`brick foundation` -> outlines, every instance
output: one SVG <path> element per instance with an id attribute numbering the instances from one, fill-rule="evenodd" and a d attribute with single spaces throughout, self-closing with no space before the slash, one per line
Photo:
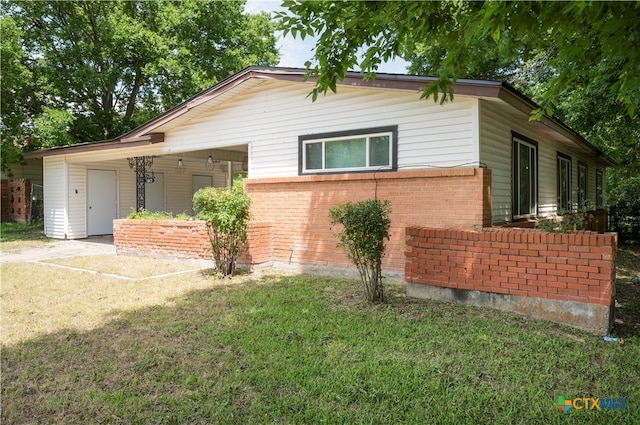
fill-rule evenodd
<path id="1" fill-rule="evenodd" d="M 337 204 L 375 198 L 390 201 L 392 207 L 390 237 L 383 265 L 385 272 L 403 273 L 405 261 L 405 227 L 412 225 L 426 225 L 434 227 L 456 226 L 460 227 L 491 226 L 491 203 L 490 199 L 491 171 L 483 168 L 453 168 L 374 173 L 302 176 L 280 178 L 245 179 L 245 189 L 252 199 L 252 215 L 256 221 L 270 221 L 273 225 L 273 262 L 284 265 L 303 264 L 322 267 L 353 267 L 342 248 L 336 248 L 337 241 L 330 223 L 329 209 Z"/>
<path id="2" fill-rule="evenodd" d="M 556 234 L 530 229 L 514 229 L 494 228 L 480 231 L 409 227 L 405 230 L 407 244 L 405 274 L 409 295 L 427 298 L 437 298 L 490 306 L 563 323 L 598 333 L 608 331 L 613 318 L 612 309 L 615 292 L 615 262 L 617 247 L 617 235 L 613 233 L 578 232 L 566 234 Z"/>

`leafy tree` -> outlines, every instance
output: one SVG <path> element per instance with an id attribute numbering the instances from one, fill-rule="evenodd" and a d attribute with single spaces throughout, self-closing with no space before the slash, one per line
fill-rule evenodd
<path id="1" fill-rule="evenodd" d="M 289 10 L 277 14 L 279 25 L 284 32 L 303 38 L 310 35 L 318 36 L 313 61 L 308 61 L 309 75 L 318 75 L 314 96 L 329 90 L 336 91 L 336 81 L 343 79 L 347 71 L 357 65 L 368 77 L 374 77 L 380 63 L 396 56 L 408 59 L 419 55 L 428 44 L 437 44 L 439 49 L 431 51 L 436 61 L 430 64 L 438 73 L 439 79 L 426 87 L 424 94 L 444 101 L 452 96 L 452 84 L 478 63 L 477 47 L 484 53 L 486 43 L 502 43 L 497 66 L 504 58 L 502 53 L 513 54 L 512 45 L 501 41 L 505 36 L 510 40 L 525 40 L 530 47 L 538 46 L 543 50 L 552 49 L 554 54 L 547 63 L 553 71 L 549 84 L 541 97 L 541 105 L 548 114 L 553 112 L 567 90 L 587 82 L 598 74 L 595 65 L 603 62 L 614 64 L 617 78 L 609 87 L 610 95 L 622 102 L 630 115 L 634 115 L 640 104 L 640 50 L 636 47 L 640 36 L 640 2 L 545 2 L 541 1 L 485 2 L 462 2 L 458 1 L 424 2 L 406 1 L 350 2 L 332 1 L 312 2 L 285 0 L 282 5 Z M 497 52 L 492 46 L 488 51 Z"/>
<path id="2" fill-rule="evenodd" d="M 330 210 L 330 217 L 333 225 L 342 225 L 341 230 L 335 233 L 339 240 L 338 246 L 346 247 L 348 257 L 357 267 L 366 291 L 367 300 L 371 302 L 384 301 L 384 288 L 382 282 L 382 259 L 385 249 L 385 239 L 389 240 L 390 216 L 391 210 L 389 200 L 382 201 L 377 200 L 367 200 L 354 203 L 349 202 L 337 205 Z"/>
<path id="3" fill-rule="evenodd" d="M 113 138 L 249 65 L 274 65 L 278 59 L 272 25 L 267 14 L 247 15 L 243 13 L 244 1 L 185 0 L 171 2 L 162 0 L 134 1 L 3 1 L 2 84 L 2 123 L 12 137 L 21 139 L 26 135 L 39 132 L 36 119 L 40 115 L 39 127 L 46 128 L 47 138 L 34 137 L 28 148 L 63 145 L 73 142 Z M 13 143 L 3 133 L 3 148 Z M 71 113 L 73 119 L 69 120 L 65 113 Z"/>
<path id="4" fill-rule="evenodd" d="M 1 147 L 1 170 L 9 172 L 12 164 L 21 162 L 21 149 L 24 143 L 23 126 L 29 115 L 32 95 L 22 83 L 31 80 L 32 76 L 30 71 L 24 64 L 26 56 L 22 50 L 20 43 L 22 32 L 11 17 L 4 16 L 0 18 L 0 32 L 2 39 L 0 46 L 0 107 L 1 114 L 0 119 Z"/>

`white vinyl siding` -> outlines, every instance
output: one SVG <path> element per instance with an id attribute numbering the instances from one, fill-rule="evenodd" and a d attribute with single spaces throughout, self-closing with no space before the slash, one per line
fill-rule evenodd
<path id="1" fill-rule="evenodd" d="M 549 135 L 551 131 L 538 122 L 529 122 L 529 116 L 522 112 L 519 120 L 512 114 L 506 114 L 492 102 L 480 100 L 481 120 L 480 126 L 480 161 L 486 164 L 492 171 L 492 214 L 494 223 L 512 221 L 511 191 L 512 187 L 512 145 L 512 132 L 516 132 L 538 142 L 538 215 L 544 216 L 557 213 L 557 152 L 561 150 L 575 161 L 579 160 L 585 163 L 590 171 L 603 166 L 595 163 L 595 157 L 586 155 L 555 133 L 552 139 Z M 587 185 L 588 199 L 595 200 L 595 172 L 589 172 Z M 572 168 L 572 194 L 577 192 L 577 167 Z"/>
<path id="2" fill-rule="evenodd" d="M 45 235 L 50 238 L 65 239 L 67 235 L 66 232 L 67 225 L 66 180 L 66 165 L 64 161 L 64 157 L 45 157 L 43 167 L 44 195 L 44 225 Z"/>
<path id="3" fill-rule="evenodd" d="M 511 181 L 512 167 L 511 161 L 512 153 L 512 123 L 504 119 L 503 115 L 490 103 L 481 101 L 480 105 L 482 121 L 480 125 L 480 161 L 486 164 L 492 173 L 492 216 L 493 222 L 512 221 L 512 205 L 511 201 L 512 193 Z"/>
<path id="4" fill-rule="evenodd" d="M 280 82 L 265 82 L 213 110 L 194 119 L 183 126 L 165 133 L 165 149 L 172 152 L 180 149 L 199 150 L 252 143 L 249 174 L 252 178 L 290 176 L 298 175 L 298 137 L 329 132 L 349 131 L 354 129 L 398 125 L 398 168 L 418 168 L 430 166 L 452 166 L 472 162 L 474 157 L 473 148 L 472 100 L 459 95 L 453 102 L 442 105 L 421 98 L 415 93 L 344 87 L 340 87 L 338 93 L 320 97 L 315 103 L 306 97 L 312 87 L 307 84 L 295 84 Z"/>
<path id="5" fill-rule="evenodd" d="M 72 239 L 83 238 L 87 237 L 87 212 L 86 205 L 87 175 L 86 166 L 75 164 L 68 164 L 68 182 L 69 186 L 68 191 L 68 207 L 69 205 L 68 221 L 67 238 Z"/>

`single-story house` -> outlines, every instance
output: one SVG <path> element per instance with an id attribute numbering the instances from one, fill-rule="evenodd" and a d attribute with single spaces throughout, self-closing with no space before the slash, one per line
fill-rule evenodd
<path id="1" fill-rule="evenodd" d="M 336 244 L 327 210 L 337 203 L 375 198 L 391 200 L 392 235 L 383 266 L 387 273 L 402 273 L 405 265 L 405 228 L 410 225 L 464 228 L 483 227 L 512 222 L 586 205 L 603 206 L 605 168 L 612 165 L 602 152 L 558 119 L 547 116 L 536 122 L 529 119 L 537 104 L 502 81 L 459 80 L 454 84 L 454 100 L 443 104 L 420 98 L 425 85 L 434 79 L 420 76 L 378 74 L 374 80 L 364 79 L 360 73 L 349 73 L 338 86 L 338 92 L 319 97 L 314 103 L 309 96 L 314 79 L 304 80 L 305 70 L 250 66 L 117 139 L 50 149 L 27 154 L 27 158 L 43 158 L 45 234 L 50 238 L 73 239 L 112 233 L 114 219 L 125 218 L 135 207 L 179 213 L 192 211 L 192 193 L 204 186 L 226 186 L 236 175 L 245 175 L 244 186 L 251 197 L 253 220 L 272 223 L 272 263 L 345 268 L 350 264 Z"/>

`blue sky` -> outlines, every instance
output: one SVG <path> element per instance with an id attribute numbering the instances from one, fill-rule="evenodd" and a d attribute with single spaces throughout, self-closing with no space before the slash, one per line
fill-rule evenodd
<path id="1" fill-rule="evenodd" d="M 295 39 L 289 34 L 285 37 L 278 33 L 277 47 L 280 49 L 281 59 L 278 66 L 300 68 L 304 68 L 304 63 L 312 58 L 312 51 L 315 44 L 315 39 L 311 38 L 306 38 L 305 40 Z M 272 12 L 278 10 L 282 10 L 280 0 L 247 0 L 245 7 L 245 12 L 254 13 L 261 11 Z M 405 74 L 407 63 L 401 59 L 397 59 L 380 65 L 378 72 L 383 73 L 390 73 Z"/>

